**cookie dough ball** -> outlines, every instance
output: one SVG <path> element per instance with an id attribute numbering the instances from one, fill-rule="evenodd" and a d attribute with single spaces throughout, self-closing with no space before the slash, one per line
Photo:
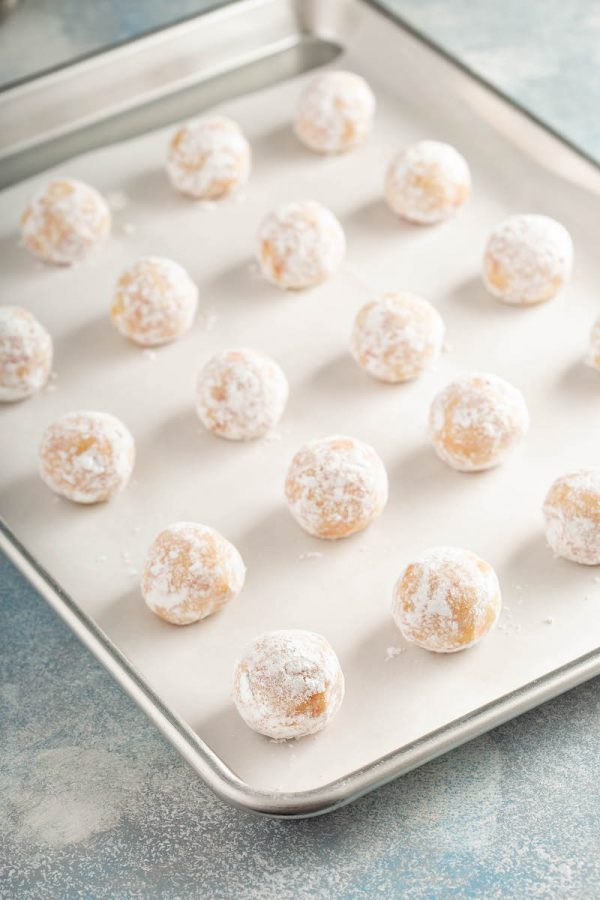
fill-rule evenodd
<path id="1" fill-rule="evenodd" d="M 351 353 L 358 364 L 373 377 L 385 382 L 394 383 L 406 382 L 417 377 L 436 360 L 441 352 L 445 329 L 441 316 L 429 302 L 411 293 L 386 293 L 381 299 L 370 302 L 363 306 L 356 317 L 351 337 Z"/>
<path id="2" fill-rule="evenodd" d="M 334 436 L 310 441 L 295 454 L 288 469 L 285 492 L 290 511 L 301 527 L 311 535 L 327 539 L 343 538 L 362 530 L 381 514 L 388 497 L 388 479 L 383 463 L 373 448 L 352 437 Z"/>
<path id="3" fill-rule="evenodd" d="M 138 260 L 124 272 L 118 280 L 110 312 L 111 320 L 121 334 L 142 346 L 155 346 L 171 341 L 181 336 L 189 330 L 195 317 L 198 300 L 198 289 L 183 267 L 169 259 L 157 257 L 145 257 Z"/>
<path id="4" fill-rule="evenodd" d="M 166 166 L 168 175 L 174 187 L 181 193 L 195 199 L 208 200 L 218 200 L 230 194 L 248 181 L 251 167 L 251 153 L 250 146 L 239 126 L 229 118 L 219 115 L 200 117 L 181 126 L 172 135 L 169 146 Z"/>
<path id="5" fill-rule="evenodd" d="M 108 500 L 124 488 L 128 482 L 133 468 L 135 452 L 134 439 L 128 430 L 119 419 L 107 413 L 81 411 L 66 414 L 49 426 L 44 433 L 39 451 L 40 474 L 45 483 L 56 493 L 78 503 L 90 504 Z"/>
<path id="6" fill-rule="evenodd" d="M 221 352 L 212 357 L 200 373 L 197 384 L 196 405 L 198 416 L 208 430 L 221 437 L 231 440 L 250 440 L 263 436 L 280 421 L 288 399 L 288 383 L 283 371 L 275 361 L 260 352 L 250 349 L 236 349 Z"/>
<path id="7" fill-rule="evenodd" d="M 273 284 L 284 289 L 297 290 L 312 287 L 324 281 L 336 272 L 342 262 L 345 252 L 345 237 L 342 227 L 334 215 L 322 205 L 313 201 L 291 203 L 267 215 L 260 226 L 258 234 L 258 261 L 264 277 Z"/>
<path id="8" fill-rule="evenodd" d="M 12 402 L 28 397 L 44 386 L 48 379 L 51 369 L 53 348 L 50 336 L 35 317 L 26 309 L 13 306 L 0 306 L 0 402 Z"/>
<path id="9" fill-rule="evenodd" d="M 545 215 L 518 214 L 509 217 L 496 226 L 489 237 L 484 256 L 483 267 L 483 279 L 490 293 L 506 303 L 514 305 L 532 305 L 552 299 L 569 279 L 572 265 L 573 249 L 569 233 L 560 223 Z"/>
<path id="10" fill-rule="evenodd" d="M 276 630 L 262 635 L 253 642 L 235 666 L 233 693 L 236 706 L 245 723 L 256 732 L 277 740 L 296 738 L 316 733 L 324 728 L 339 710 L 344 696 L 344 677 L 337 656 L 325 638 L 318 634 L 300 630 Z"/>
<path id="11" fill-rule="evenodd" d="M 392 611 L 395 622 L 405 639 L 430 651 L 448 653 L 465 649 L 474 645 L 495 626 L 501 611 L 501 595 L 499 583 L 493 567 L 470 551 L 452 547 L 436 547 L 425 551 L 406 567 L 395 586 Z"/>
<path id="12" fill-rule="evenodd" d="M 431 407 L 429 421 L 431 439 L 438 456 L 452 467 L 461 471 L 470 472 L 488 469 L 502 463 L 515 448 L 528 431 L 529 415 L 523 396 L 517 388 L 494 374 L 472 373 L 454 381 L 436 395 Z"/>
<path id="13" fill-rule="evenodd" d="M 317 75 L 309 83 L 301 95 L 295 122 L 295 131 L 302 143 L 310 149 L 324 154 L 344 152 L 362 143 L 370 133 L 375 109 L 375 98 L 364 78 L 350 72 L 334 71 Z"/>
<path id="14" fill-rule="evenodd" d="M 401 151 L 393 160 L 388 169 L 385 182 L 385 198 L 391 210 L 399 216 L 413 223 L 427 225 L 436 224 L 450 218 L 469 198 L 471 182 L 469 168 L 464 158 L 455 148 L 447 144 L 430 140 L 425 140 L 416 143 Z"/>
<path id="15" fill-rule="evenodd" d="M 110 210 L 103 197 L 92 187 L 75 179 L 62 178 L 52 180 L 34 195 L 23 212 L 21 219 L 21 231 L 24 244 L 29 251 L 48 263 L 69 265 L 82 259 L 109 234 L 111 222 Z"/>
<path id="16" fill-rule="evenodd" d="M 558 478 L 552 485 L 544 501 L 543 511 L 548 543 L 555 554 L 577 563 L 588 565 L 600 565 L 600 468 L 596 467 L 578 470 Z"/>
<path id="17" fill-rule="evenodd" d="M 178 625 L 187 625 L 203 619 L 219 610 L 229 601 L 239 594 L 244 584 L 246 568 L 237 548 L 215 530 L 204 525 L 187 522 L 178 522 L 160 532 L 150 547 L 144 565 L 141 581 L 141 591 L 147 606 L 158 616 L 168 622 Z"/>
<path id="18" fill-rule="evenodd" d="M 600 318 L 598 318 L 592 328 L 590 335 L 588 352 L 586 360 L 591 367 L 600 371 Z"/>

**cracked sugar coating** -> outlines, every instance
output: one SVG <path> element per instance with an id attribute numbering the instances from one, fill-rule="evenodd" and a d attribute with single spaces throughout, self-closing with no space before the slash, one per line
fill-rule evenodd
<path id="1" fill-rule="evenodd" d="M 370 133 L 375 109 L 375 98 L 366 81 L 356 74 L 343 71 L 321 73 L 310 80 L 300 98 L 295 123 L 295 132 L 302 143 L 310 149 L 322 153 L 339 153 L 350 149 L 362 143 Z"/>
<path id="2" fill-rule="evenodd" d="M 600 467 L 582 469 L 562 476 L 555 480 L 546 496 L 543 507 L 547 539 L 551 548 L 556 555 L 581 564 L 590 565 L 600 565 Z"/>
<path id="3" fill-rule="evenodd" d="M 569 278 L 572 266 L 573 248 L 569 233 L 560 223 L 545 215 L 517 214 L 509 217 L 496 226 L 489 237 L 484 256 L 483 267 L 483 279 L 488 290 L 496 297 L 509 304 L 516 305 L 531 305 L 547 301 L 556 295 Z"/>
<path id="4" fill-rule="evenodd" d="M 109 208 L 103 197 L 92 187 L 75 179 L 59 178 L 49 182 L 32 197 L 21 217 L 21 233 L 24 244 L 28 250 L 46 262 L 68 265 L 83 259 L 110 231 L 111 219 Z"/>
<path id="5" fill-rule="evenodd" d="M 425 551 L 408 565 L 395 586 L 392 611 L 393 617 L 404 638 L 430 651 L 448 653 L 466 649 L 474 645 L 494 627 L 501 612 L 501 592 L 496 574 L 489 564 L 470 551 L 452 547 L 436 547 Z"/>
<path id="6" fill-rule="evenodd" d="M 334 215 L 317 201 L 305 201 L 290 203 L 268 214 L 259 227 L 258 236 L 258 261 L 263 275 L 269 282 L 284 289 L 297 290 L 317 285 L 335 273 L 341 264 L 345 253 L 345 237 L 342 227 Z"/>
<path id="7" fill-rule="evenodd" d="M 445 143 L 424 139 L 399 152 L 390 165 L 386 175 L 384 192 L 387 203 L 395 214 L 413 223 L 427 225 L 439 223 L 451 217 L 468 199 L 471 186 L 470 172 L 466 161 L 455 148 Z"/>
<path id="8" fill-rule="evenodd" d="M 220 352 L 213 356 L 199 374 L 196 392 L 196 407 L 199 418 L 208 430 L 221 437 L 231 440 L 250 440 L 263 436 L 278 423 L 285 409 L 289 392 L 287 380 L 281 368 L 273 359 L 258 351 L 250 349 L 234 349 Z"/>
<path id="9" fill-rule="evenodd" d="M 189 121 L 178 128 L 171 137 L 166 164 L 167 172 L 174 187 L 181 193 L 195 199 L 212 200 L 222 199 L 247 182 L 251 168 L 251 151 L 250 146 L 239 126 L 229 118 L 219 115 L 212 115 Z"/>
<path id="10" fill-rule="evenodd" d="M 435 396 L 430 410 L 429 423 L 430 436 L 438 456 L 455 469 L 467 472 L 484 470 L 502 463 L 526 434 L 529 426 L 529 415 L 523 396 L 518 389 L 498 376 L 484 373 L 471 373 L 452 382 Z"/>
<path id="11" fill-rule="evenodd" d="M 128 430 L 119 419 L 107 413 L 82 411 L 66 414 L 50 425 L 44 433 L 39 451 L 40 474 L 45 483 L 56 493 L 78 503 L 89 504 L 108 500 L 125 487 L 132 472 L 135 454 L 134 439 Z"/>
<path id="12" fill-rule="evenodd" d="M 250 728 L 273 739 L 280 740 L 302 737 L 322 730 L 339 710 L 344 696 L 344 677 L 337 656 L 325 638 L 318 634 L 302 630 L 279 630 L 269 632 L 255 639 L 235 666 L 233 691 L 234 701 L 241 716 Z"/>
<path id="13" fill-rule="evenodd" d="M 600 371 L 600 318 L 598 318 L 592 328 L 590 334 L 588 351 L 586 361 L 591 367 Z"/>
<path id="14" fill-rule="evenodd" d="M 307 442 L 294 456 L 288 470 L 285 486 L 285 493 L 291 513 L 303 529 L 313 536 L 328 539 L 343 538 L 362 530 L 381 514 L 388 498 L 388 479 L 383 463 L 373 448 L 355 438 L 343 436 L 332 436 Z"/>
<path id="15" fill-rule="evenodd" d="M 214 529 L 201 524 L 179 521 L 160 532 L 151 545 L 147 554 L 141 578 L 141 591 L 147 606 L 160 618 L 177 625 L 188 625 L 211 615 L 240 593 L 244 584 L 246 569 L 241 556 L 236 547 Z"/>
<path id="16" fill-rule="evenodd" d="M 145 257 L 138 260 L 121 275 L 117 283 L 110 312 L 111 320 L 121 334 L 141 346 L 156 346 L 173 340 L 187 332 L 192 325 L 197 309 L 198 289 L 183 267 L 171 260 L 158 257 Z"/>
<path id="17" fill-rule="evenodd" d="M 52 363 L 53 347 L 51 337 L 35 317 L 26 309 L 14 306 L 0 306 L 0 402 L 13 402 L 30 396 L 45 385 L 49 377 Z"/>
<path id="18" fill-rule="evenodd" d="M 379 300 L 371 301 L 363 306 L 356 317 L 351 336 L 351 353 L 358 364 L 372 376 L 382 381 L 392 383 L 406 382 L 419 376 L 440 354 L 445 330 L 442 318 L 429 302 L 411 293 L 386 293 Z"/>

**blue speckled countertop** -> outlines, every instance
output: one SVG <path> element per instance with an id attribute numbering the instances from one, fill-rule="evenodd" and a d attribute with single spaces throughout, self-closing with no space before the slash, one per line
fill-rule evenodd
<path id="1" fill-rule="evenodd" d="M 6 559 L 0 559 L 0 809 L 0 897 L 13 898 L 179 898 L 355 898 L 372 896 L 412 898 L 597 898 L 600 894 L 600 790 L 598 778 L 598 747 L 600 740 L 600 680 L 592 681 L 430 764 L 341 811 L 316 820 L 289 822 L 256 819 L 219 802 Z M 478 1 L 454 0 L 386 0 L 393 7 L 595 155 L 600 155 L 598 64 L 600 60 L 600 3 L 587 0 Z M 30 0 L 0 24 L 0 82 L 25 75 L 22 50 L 11 49 L 18 16 L 29 37 L 29 57 L 42 66 L 215 3 L 152 0 L 144 5 L 106 0 L 62 0 L 60 19 L 49 0 Z M 42 34 L 46 50 L 35 53 L 35 36 Z"/>

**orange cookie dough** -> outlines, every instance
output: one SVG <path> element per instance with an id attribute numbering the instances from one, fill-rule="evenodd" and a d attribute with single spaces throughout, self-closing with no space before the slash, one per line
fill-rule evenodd
<path id="1" fill-rule="evenodd" d="M 277 740 L 298 738 L 321 731 L 339 710 L 344 696 L 344 677 L 337 656 L 325 638 L 318 634 L 300 630 L 278 630 L 264 634 L 252 642 L 235 666 L 233 692 L 235 704 L 245 723 L 256 732 Z"/>
<path id="2" fill-rule="evenodd" d="M 26 309 L 13 306 L 0 306 L 0 402 L 13 402 L 30 396 L 46 384 L 51 371 L 53 348 L 51 337 L 35 317 Z"/>
<path id="3" fill-rule="evenodd" d="M 27 249 L 45 262 L 68 265 L 81 260 L 109 234 L 111 222 L 110 211 L 103 197 L 92 187 L 75 179 L 59 178 L 49 182 L 34 195 L 26 207 L 21 218 L 21 231 L 23 242 Z"/>
<path id="4" fill-rule="evenodd" d="M 333 436 L 309 441 L 295 454 L 288 469 L 285 492 L 289 508 L 293 516 L 304 530 L 317 537 L 329 539 L 343 538 L 362 530 L 381 514 L 388 497 L 388 479 L 383 463 L 372 447 L 352 437 Z"/>
<path id="5" fill-rule="evenodd" d="M 250 146 L 239 126 L 233 120 L 221 115 L 210 115 L 190 121 L 177 128 L 170 140 L 166 166 L 168 175 L 174 187 L 181 193 L 194 199 L 207 200 L 218 200 L 229 195 L 247 182 L 251 168 L 251 153 Z"/>
<path id="6" fill-rule="evenodd" d="M 375 109 L 375 98 L 368 84 L 361 76 L 345 71 L 333 71 L 320 74 L 312 78 L 301 95 L 295 122 L 295 132 L 303 144 L 313 151 L 328 154 L 344 152 L 362 143 L 370 133 Z"/>
<path id="7" fill-rule="evenodd" d="M 394 158 L 387 171 L 384 191 L 386 200 L 393 213 L 413 223 L 427 225 L 437 224 L 453 216 L 469 197 L 471 185 L 470 173 L 466 161 L 455 148 L 445 143 L 425 139 L 403 150 Z"/>
<path id="8" fill-rule="evenodd" d="M 239 552 L 229 541 L 216 531 L 204 525 L 187 522 L 178 522 L 166 528 L 156 537 L 147 554 L 141 580 L 141 591 L 147 606 L 160 618 L 177 625 L 187 625 L 205 618 L 222 608 L 225 604 L 241 592 L 245 578 L 245 565 Z"/>
<path id="9" fill-rule="evenodd" d="M 543 507 L 547 539 L 551 548 L 556 555 L 580 564 L 591 565 L 600 565 L 600 467 L 582 469 L 562 476 L 555 480 L 546 496 Z"/>
<path id="10" fill-rule="evenodd" d="M 501 612 L 501 594 L 498 579 L 492 567 L 470 551 L 452 547 L 435 547 L 424 552 L 408 565 L 395 586 L 393 602 L 393 617 L 404 638 L 430 651 L 448 653 L 465 649 L 474 645 L 494 627 Z"/>

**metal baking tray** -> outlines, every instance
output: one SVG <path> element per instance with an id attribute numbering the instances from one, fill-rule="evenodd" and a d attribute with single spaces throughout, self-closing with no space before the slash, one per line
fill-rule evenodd
<path id="1" fill-rule="evenodd" d="M 405 25 L 363 0 L 244 0 L 1 93 L 0 99 L 0 264 L 9 301 L 29 306 L 55 335 L 57 379 L 55 389 L 0 410 L 0 546 L 217 794 L 240 807 L 272 816 L 304 817 L 332 810 L 600 672 L 600 589 L 595 570 L 553 559 L 543 541 L 539 510 L 546 487 L 559 470 L 596 460 L 600 446 L 595 420 L 600 382 L 580 364 L 595 308 L 600 181 L 598 166 Z M 304 627 L 325 633 L 337 650 L 347 677 L 347 697 L 338 718 L 320 735 L 281 745 L 251 733 L 237 717 L 228 696 L 233 660 L 250 637 L 271 627 Z M 439 542 L 470 546 L 496 566 L 506 606 L 498 629 L 474 650 L 445 658 L 404 645 L 389 616 L 390 587 L 403 564 L 420 548 Z M 318 542 L 296 528 L 282 503 L 281 484 L 288 459 L 305 438 L 338 431 L 352 433 L 376 445 L 390 471 L 391 500 L 382 518 L 360 536 L 335 544 Z M 209 522 L 237 543 L 249 567 L 243 595 L 217 616 L 185 630 L 155 620 L 139 599 L 136 572 L 153 534 L 170 521 L 186 518 Z M 464 368 L 488 369 L 517 382 L 525 392 L 534 421 L 527 443 L 507 465 L 481 476 L 463 476 L 440 464 L 427 444 L 424 423 L 435 390 Z M 139 450 L 136 471 L 129 489 L 110 504 L 84 510 L 52 497 L 36 475 L 36 442 L 48 421 L 76 407 L 105 409 L 119 415 L 133 430 Z M 205 434 L 193 415 L 192 388 L 196 368 L 217 348 L 243 342 L 256 345 L 280 359 L 291 381 L 292 398 L 277 439 L 235 447 Z M 431 297 L 446 319 L 451 348 L 434 373 L 399 389 L 376 385 L 355 368 L 344 347 L 355 310 L 372 295 L 397 286 Z M 509 310 L 486 296 L 477 274 L 486 232 L 500 217 L 514 210 L 547 212 L 564 222 L 575 237 L 576 265 L 573 283 L 558 300 L 534 310 Z M 348 261 L 333 281 L 301 296 L 283 296 L 255 276 L 251 262 L 255 225 L 267 209 L 287 199 L 311 195 L 335 209 L 349 237 Z M 36 264 L 18 245 L 17 216 L 40 175 L 60 163 L 60 170 L 92 182 L 114 203 L 114 238 L 93 260 L 67 271 Z M 179 258 L 199 283 L 203 315 L 189 338 L 149 355 L 125 344 L 107 322 L 108 297 L 120 268 L 143 251 Z M 168 124 L 215 105 L 241 122 L 255 148 L 255 172 L 243 196 L 211 208 L 190 204 L 170 192 L 161 169 Z M 411 228 L 396 221 L 381 201 L 382 172 L 394 148 L 419 137 L 446 139 L 460 148 L 473 167 L 474 198 L 456 220 L 436 229 Z M 366 147 L 344 157 L 323 160 L 303 150 L 292 136 L 289 115 L 308 69 L 327 64 L 359 71 L 372 83 L 379 101 L 375 135 Z"/>

